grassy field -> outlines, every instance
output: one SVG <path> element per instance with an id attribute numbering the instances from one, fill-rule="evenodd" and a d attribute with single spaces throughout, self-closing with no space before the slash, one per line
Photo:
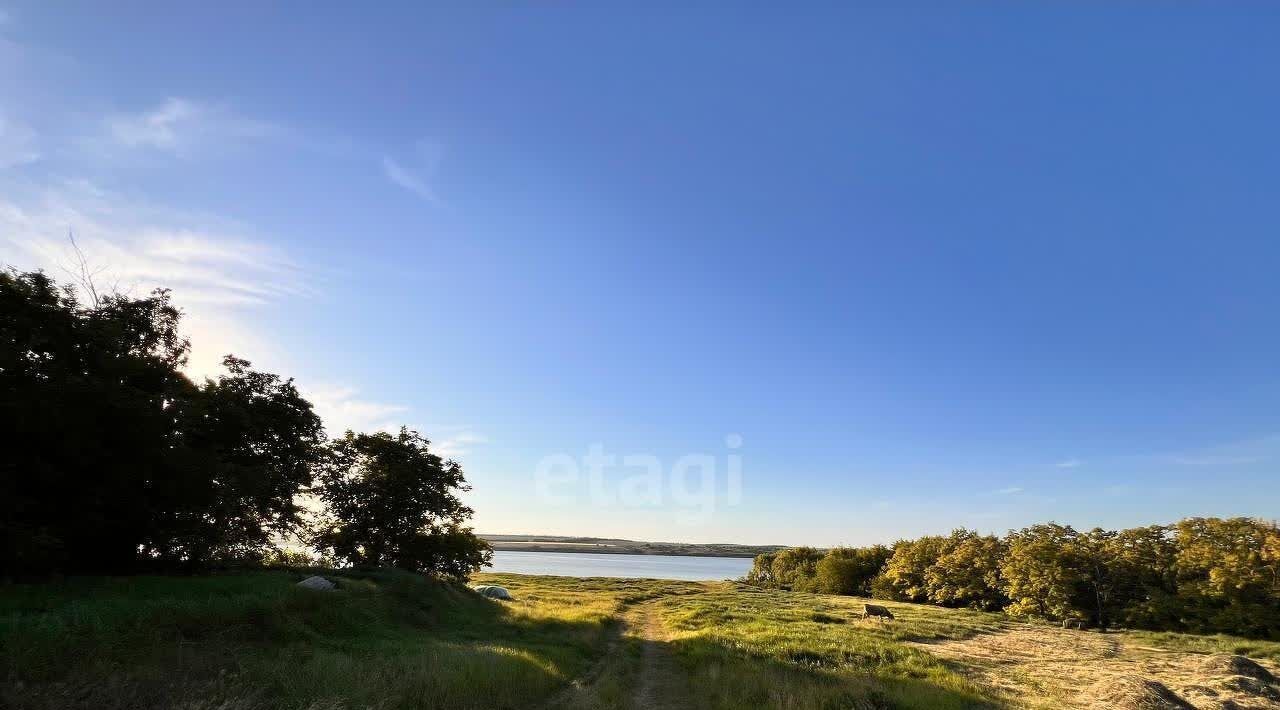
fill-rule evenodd
<path id="1" fill-rule="evenodd" d="M 477 577 L 486 583 L 503 584 L 519 596 L 539 595 L 545 589 L 590 587 L 629 595 L 628 633 L 622 638 L 624 663 L 606 665 L 603 699 L 587 692 L 566 706 L 581 707 L 634 706 L 720 708 L 969 708 L 997 706 L 996 699 L 931 655 L 903 642 L 963 638 L 1001 628 L 1002 616 L 890 603 L 899 621 L 888 623 L 857 619 L 863 601 L 847 598 L 768 591 L 733 583 L 691 583 L 626 580 L 578 580 L 567 578 L 490 574 Z M 643 704 L 645 681 L 655 682 L 658 696 Z M 663 677 L 652 680 L 645 666 L 655 666 Z M 663 693 L 685 696 L 682 704 L 679 698 L 661 697 Z"/>
<path id="2" fill-rule="evenodd" d="M 0 706 L 40 708 L 218 708 L 222 710 L 261 708 L 441 708 L 518 707 L 553 693 L 585 669 L 603 646 L 622 606 L 623 592 L 563 589 L 546 591 L 537 603 L 506 605 L 486 600 L 462 588 L 407 574 L 381 573 L 360 577 L 335 575 L 341 589 L 327 593 L 298 589 L 294 584 L 304 573 L 279 572 L 232 573 L 200 577 L 145 577 L 81 580 L 53 584 L 0 587 L 0 630 L 3 685 Z"/>
<path id="3" fill-rule="evenodd" d="M 1016 622 L 1001 615 L 888 603 L 897 618 L 890 622 L 861 619 L 859 599 L 761 590 L 737 584 L 484 574 L 473 581 L 505 585 L 516 600 L 502 603 L 484 599 L 462 587 L 399 573 L 333 572 L 339 591 L 313 592 L 295 587 L 305 571 L 259 571 L 188 577 L 96 578 L 47 584 L 0 586 L 0 708 L 172 708 L 210 710 L 385 708 L 784 708 L 792 710 L 1019 707 L 1124 707 L 1118 703 L 1097 703 L 1087 688 L 1131 678 L 1159 680 L 1205 709 L 1243 697 L 1242 707 L 1280 707 L 1280 687 L 1251 686 L 1220 667 L 1221 654 L 1242 653 L 1269 663 L 1280 659 L 1280 643 L 1172 634 L 1078 632 Z"/>

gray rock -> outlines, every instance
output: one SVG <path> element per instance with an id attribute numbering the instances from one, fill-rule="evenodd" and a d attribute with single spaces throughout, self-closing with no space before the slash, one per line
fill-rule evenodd
<path id="1" fill-rule="evenodd" d="M 490 585 L 480 585 L 473 588 L 478 593 L 488 598 L 503 600 L 511 600 L 512 598 L 508 590 L 500 586 Z"/>
<path id="2" fill-rule="evenodd" d="M 299 582 L 297 586 L 317 591 L 332 591 L 336 585 L 326 578 L 319 576 L 311 576 Z"/>

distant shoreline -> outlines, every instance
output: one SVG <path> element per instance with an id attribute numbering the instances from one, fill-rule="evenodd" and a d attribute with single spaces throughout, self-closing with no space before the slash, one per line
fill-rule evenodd
<path id="1" fill-rule="evenodd" d="M 744 545 L 725 543 L 678 543 L 637 541 L 618 539 L 529 535 L 496 535 L 479 534 L 497 551 L 615 554 L 620 555 L 660 555 L 698 557 L 752 558 L 760 554 L 777 551 L 786 547 L 779 545 Z"/>

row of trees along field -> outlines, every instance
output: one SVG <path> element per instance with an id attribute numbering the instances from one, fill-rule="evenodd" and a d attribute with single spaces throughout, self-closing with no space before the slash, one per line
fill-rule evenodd
<path id="1" fill-rule="evenodd" d="M 745 581 L 758 586 L 821 593 L 851 595 L 1003 612 L 1013 615 L 1051 619 L 1077 618 L 1101 627 L 1114 626 L 1159 630 L 1233 633 L 1265 638 L 1280 638 L 1280 530 L 1275 523 L 1246 518 L 1188 518 L 1177 523 L 1112 531 L 1097 529 L 1085 532 L 1054 523 L 1035 525 L 998 537 L 961 529 L 948 536 L 927 536 L 886 546 L 821 550 L 801 546 L 758 556 Z"/>
<path id="2" fill-rule="evenodd" d="M 327 440 L 321 421 L 290 380 L 253 369 L 247 361 L 228 356 L 222 376 L 195 383 L 183 373 L 190 345 L 179 333 L 180 313 L 164 289 L 139 298 L 118 294 L 99 296 L 89 284 L 77 293 L 38 272 L 0 271 L 0 411 L 7 435 L 0 467 L 0 577 L 201 566 L 216 561 L 259 562 L 281 554 L 280 540 L 306 541 L 333 563 L 390 566 L 460 577 L 482 566 L 490 549 L 464 525 L 472 513 L 456 496 L 467 487 L 461 467 L 430 452 L 428 441 L 414 432 L 352 433 Z"/>

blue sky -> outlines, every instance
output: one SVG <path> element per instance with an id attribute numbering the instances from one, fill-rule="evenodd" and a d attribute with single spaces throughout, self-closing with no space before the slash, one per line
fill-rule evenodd
<path id="1" fill-rule="evenodd" d="M 1084 527 L 1151 523 L 1196 514 L 1275 516 L 1280 507 L 1280 211 L 1280 92 L 1274 3 L 817 3 L 787 11 L 760 6 L 581 3 L 329 8 L 226 2 L 187 7 L 30 3 L 0 4 L 0 261 L 55 272 L 66 262 L 68 229 L 111 281 L 133 291 L 169 284 L 189 315 L 193 375 L 208 374 L 227 350 L 297 379 L 335 431 L 410 424 L 467 469 L 478 530 L 679 540 L 831 544 L 882 541 L 964 525 L 997 532 L 1050 518 Z M 607 454 L 654 456 L 661 473 L 654 498 L 617 495 L 635 467 L 606 465 L 600 481 L 546 483 L 545 463 L 567 457 L 582 467 L 594 445 Z M 692 504 L 675 481 L 682 455 L 710 456 L 717 487 L 740 456 L 742 493 Z"/>

